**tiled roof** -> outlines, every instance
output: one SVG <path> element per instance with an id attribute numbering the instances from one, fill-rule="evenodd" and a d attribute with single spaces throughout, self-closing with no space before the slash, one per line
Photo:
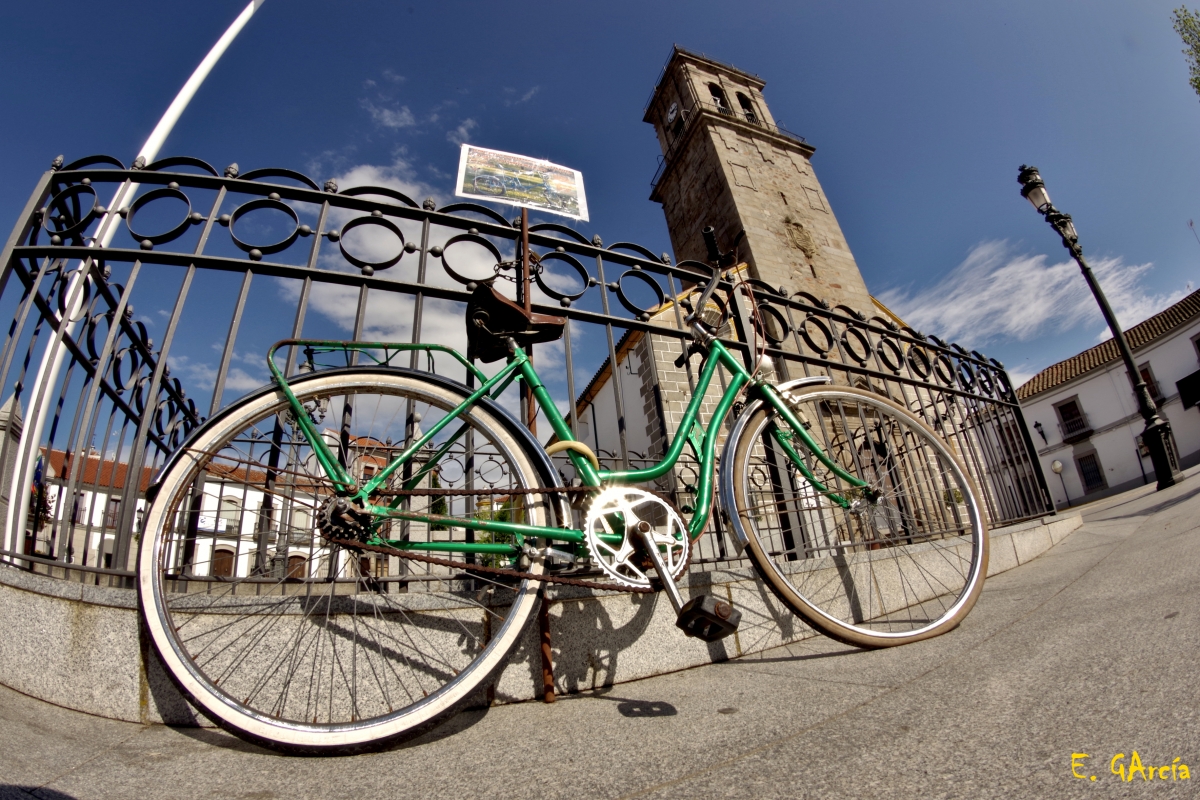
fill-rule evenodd
<path id="1" fill-rule="evenodd" d="M 112 489 L 123 489 L 126 482 L 129 464 L 125 462 L 116 462 L 88 453 L 81 472 L 77 479 L 78 483 L 89 488 L 96 487 Z M 47 477 L 66 479 L 70 468 L 70 461 L 67 453 L 60 450 L 50 450 Z M 143 468 L 138 491 L 144 492 L 150 484 L 154 469 L 148 466 Z M 46 447 L 41 447 L 42 456 L 46 456 Z"/>
<path id="2" fill-rule="evenodd" d="M 1017 389 L 1018 398 L 1023 399 L 1036 395 L 1119 359 L 1120 355 L 1114 339 L 1108 339 L 1100 344 L 1044 369 Z M 1125 335 L 1131 349 L 1136 350 L 1153 342 L 1200 315 L 1200 290 L 1191 294 L 1165 310 L 1125 331 Z"/>

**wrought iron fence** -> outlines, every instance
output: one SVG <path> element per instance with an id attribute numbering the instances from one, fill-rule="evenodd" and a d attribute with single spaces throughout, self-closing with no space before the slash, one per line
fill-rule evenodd
<path id="1" fill-rule="evenodd" d="M 0 354 L 0 508 L 5 524 L 0 560 L 56 574 L 118 582 L 130 579 L 146 492 L 157 469 L 191 430 L 249 389 L 266 383 L 265 350 L 283 338 L 432 341 L 466 350 L 463 311 L 476 282 L 514 277 L 521 225 L 480 204 L 417 202 L 393 188 L 324 186 L 285 168 L 219 172 L 201 160 L 183 157 L 127 167 L 111 157 L 97 156 L 54 167 L 39 181 L 1 255 L 0 312 L 12 315 Z M 529 227 L 530 248 L 539 264 L 531 290 L 534 310 L 569 318 L 563 341 L 534 346 L 534 360 L 578 438 L 592 445 L 609 467 L 649 465 L 661 454 L 694 387 L 696 355 L 689 356 L 682 307 L 707 269 L 624 241 L 608 246 L 565 225 L 546 221 Z M 989 520 L 994 526 L 1052 512 L 1045 484 L 1010 382 L 1000 363 L 892 322 L 749 280 L 753 294 L 732 290 L 736 269 L 724 285 L 722 338 L 750 362 L 764 349 L 779 380 L 818 374 L 885 394 L 921 416 L 954 445 L 983 491 Z M 739 558 L 716 514 L 694 559 L 703 565 Z M 685 511 L 693 502 L 696 464 L 683 462 L 657 486 Z M 451 358 L 413 352 L 409 366 L 466 380 L 465 370 Z M 127 207 L 108 209 L 101 200 L 127 181 L 137 186 Z M 97 247 L 105 225 L 119 227 L 109 247 Z M 289 375 L 302 367 L 295 351 L 286 357 Z M 557 459 L 565 482 L 574 479 L 567 461 Z"/>

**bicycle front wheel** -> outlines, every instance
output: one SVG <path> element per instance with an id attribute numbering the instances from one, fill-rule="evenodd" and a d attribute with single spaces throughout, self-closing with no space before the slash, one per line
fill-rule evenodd
<path id="1" fill-rule="evenodd" d="M 971 609 L 982 588 L 988 562 L 988 535 L 976 489 L 951 447 L 921 420 L 888 399 L 860 389 L 818 386 L 794 391 L 791 407 L 811 437 L 841 470 L 867 484 L 864 491 L 821 462 L 770 406 L 761 404 L 740 419 L 723 460 L 723 492 L 732 527 L 745 544 L 760 574 L 784 603 L 821 631 L 841 641 L 861 646 L 891 646 L 939 635 L 957 625 Z"/>
<path id="2" fill-rule="evenodd" d="M 270 390 L 234 406 L 200 430 L 169 462 L 147 514 L 139 560 L 139 596 L 150 637 L 177 686 L 212 720 L 247 740 L 298 752 L 353 752 L 422 733 L 469 701 L 486 702 L 483 690 L 506 661 L 537 605 L 536 583 L 470 571 L 471 566 L 510 566 L 496 546 L 503 538 L 448 525 L 376 519 L 375 531 L 382 539 L 444 544 L 424 553 L 457 562 L 455 566 L 436 565 L 331 542 L 322 519 L 335 492 L 280 392 Z M 479 403 L 452 421 L 383 488 L 409 493 L 374 497 L 374 502 L 426 514 L 547 524 L 551 512 L 537 465 L 493 408 Z M 320 372 L 294 381 L 291 387 L 342 464 L 359 482 L 373 475 L 463 401 L 467 389 L 402 370 Z M 520 566 L 537 575 L 544 567 L 540 558 Z M 493 553 L 469 552 L 471 543 L 493 545 Z"/>

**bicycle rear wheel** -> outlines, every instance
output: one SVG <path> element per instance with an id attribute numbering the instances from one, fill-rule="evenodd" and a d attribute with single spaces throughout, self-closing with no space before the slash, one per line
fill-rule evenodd
<path id="1" fill-rule="evenodd" d="M 332 544 L 321 532 L 320 515 L 335 493 L 279 391 L 265 391 L 232 407 L 201 429 L 167 465 L 145 519 L 145 534 L 139 555 L 139 596 L 150 637 L 177 686 L 212 720 L 247 740 L 298 752 L 353 752 L 422 733 L 473 699 L 484 703 L 483 689 L 504 664 L 537 606 L 536 581 L 499 579 L 468 570 L 472 564 L 497 565 L 500 556 L 429 553 L 458 560 L 462 567 L 445 567 Z M 536 464 L 494 406 L 484 403 L 465 411 L 397 473 L 388 488 L 397 489 L 430 461 L 464 424 L 466 428 L 416 486 L 428 494 L 405 496 L 404 507 L 416 512 L 547 524 L 551 516 L 547 495 L 520 492 L 545 485 Z M 291 386 L 341 461 L 359 481 L 375 473 L 463 400 L 465 389 L 404 370 L 315 372 Z M 461 543 L 490 540 L 465 529 L 393 520 L 382 531 L 385 539 Z M 521 567 L 535 575 L 544 569 L 540 558 Z"/>
<path id="2" fill-rule="evenodd" d="M 891 646 L 939 635 L 957 625 L 971 609 L 982 588 L 988 561 L 988 535 L 977 493 L 964 467 L 945 441 L 914 415 L 887 399 L 860 389 L 818 386 L 792 392 L 793 410 L 825 453 L 846 472 L 867 483 L 869 491 L 857 489 L 815 458 L 771 408 L 762 403 L 744 413 L 732 434 L 722 465 L 722 494 L 733 527 L 763 577 L 782 601 L 813 625 L 836 639 L 860 646 Z M 780 424 L 805 466 L 797 469 L 774 432 Z M 836 502 L 835 495 L 849 502 L 849 509 Z"/>

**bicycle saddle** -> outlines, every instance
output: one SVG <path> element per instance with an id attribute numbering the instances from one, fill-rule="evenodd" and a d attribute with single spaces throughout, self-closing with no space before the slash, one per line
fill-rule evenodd
<path id="1" fill-rule="evenodd" d="M 506 339 L 512 337 L 521 347 L 557 340 L 562 337 L 566 322 L 566 318 L 532 313 L 503 296 L 490 284 L 481 284 L 475 290 L 468 304 L 466 314 L 468 346 L 468 358 L 474 358 L 484 363 L 489 363 L 508 357 Z"/>

